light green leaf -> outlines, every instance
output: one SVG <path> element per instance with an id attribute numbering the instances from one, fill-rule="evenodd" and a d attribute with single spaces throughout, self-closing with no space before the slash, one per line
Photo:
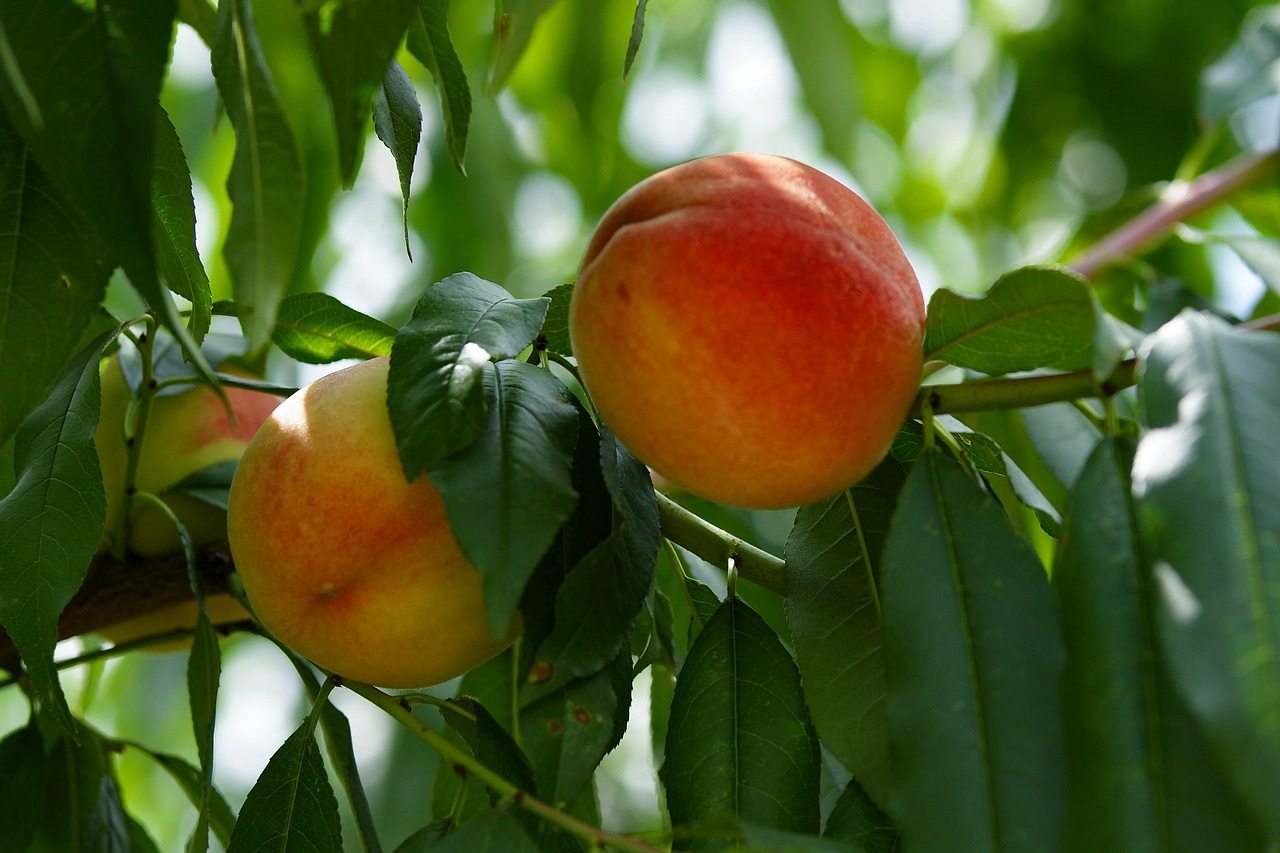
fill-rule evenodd
<path id="1" fill-rule="evenodd" d="M 497 0 L 495 7 L 493 49 L 488 86 L 490 92 L 495 93 L 503 87 L 528 46 L 538 18 L 552 7 L 557 0 Z"/>
<path id="2" fill-rule="evenodd" d="M 223 251 L 236 300 L 242 308 L 240 318 L 252 360 L 266 348 L 275 324 L 277 310 L 297 263 L 302 223 L 304 194 L 302 171 L 293 136 L 275 90 L 254 27 L 248 0 L 225 0 L 218 5 L 217 27 L 212 54 L 212 69 L 223 104 L 236 135 L 236 149 L 226 186 L 233 208 Z"/>
<path id="3" fill-rule="evenodd" d="M 151 194 L 153 240 L 155 245 L 157 267 L 162 281 L 173 291 L 192 304 L 188 327 L 195 342 L 200 343 L 209 331 L 212 301 L 209 280 L 198 253 L 195 241 L 195 215 L 191 176 L 181 142 L 166 112 L 160 107 L 156 112 Z"/>
<path id="4" fill-rule="evenodd" d="M 785 610 L 808 705 L 821 742 L 881 801 L 888 795 L 890 762 L 884 713 L 885 679 L 881 632 L 881 609 L 878 590 L 883 544 L 907 470 L 891 456 L 856 486 L 827 500 L 799 509 L 786 544 Z"/>
<path id="5" fill-rule="evenodd" d="M 1063 710 L 1070 780 L 1067 810 L 1066 849 L 1076 851 L 1114 850 L 1143 851 L 1258 850 L 1263 846 L 1255 828 L 1218 769 L 1207 740 L 1178 697 L 1158 653 L 1150 570 L 1141 557 L 1142 546 L 1130 494 L 1129 472 L 1133 451 L 1130 441 L 1108 438 L 1089 456 L 1067 507 L 1061 548 L 1054 564 L 1053 581 L 1057 591 L 1067 654 L 1062 684 Z"/>
<path id="6" fill-rule="evenodd" d="M 112 265 L 107 259 L 109 252 L 79 210 L 66 200 L 29 153 L 21 138 L 0 110 L 0 271 L 0 362 L 6 366 L 0 372 L 0 444 L 9 438 L 29 411 L 42 399 L 77 345 L 103 297 Z"/>
<path id="7" fill-rule="evenodd" d="M 1001 277 L 984 296 L 974 298 L 947 290 L 937 290 L 929 301 L 927 327 L 924 347 L 926 360 L 939 360 L 989 374 L 1001 374 L 1045 367 L 1080 368 L 1090 364 L 1094 338 L 1095 303 L 1086 280 L 1063 267 L 1039 266 L 1020 269 Z"/>
<path id="8" fill-rule="evenodd" d="M 303 7 L 303 19 L 315 50 L 315 59 L 331 103 L 337 134 L 340 171 L 343 185 L 349 189 L 354 183 L 365 141 L 367 124 L 375 97 L 381 89 L 389 65 L 408 28 L 416 0 L 339 0 L 334 2 Z"/>
<path id="9" fill-rule="evenodd" d="M 1246 16 L 1236 40 L 1225 53 L 1205 68 L 1200 81 L 1200 112 L 1209 122 L 1222 122 L 1238 109 L 1277 93 L 1277 75 L 1280 71 L 1280 6 L 1266 5 L 1254 9 Z"/>
<path id="10" fill-rule="evenodd" d="M 479 438 L 466 449 L 447 458 L 428 474 L 441 493 L 452 529 L 462 551 L 482 575 L 490 630 L 495 637 L 504 635 L 529 576 L 574 508 L 577 498 L 569 475 L 579 419 L 568 391 L 549 372 L 522 362 L 505 361 L 485 366 L 484 382 L 489 414 Z"/>
<path id="11" fill-rule="evenodd" d="M 203 808 L 205 793 L 203 773 L 178 756 L 157 752 L 141 744 L 130 742 L 129 746 L 148 755 L 170 774 L 195 808 L 199 809 Z M 225 848 L 233 831 L 236 817 L 227 801 L 215 787 L 209 793 L 209 826 L 221 845 Z"/>
<path id="12" fill-rule="evenodd" d="M 409 31 L 406 42 L 409 50 L 431 73 L 439 90 L 447 146 L 458 171 L 465 174 L 465 153 L 472 106 L 470 90 L 462 64 L 454 48 L 447 29 L 447 15 L 449 0 L 418 0 L 418 14 Z"/>
<path id="13" fill-rule="evenodd" d="M 1273 836 L 1280 836 L 1280 667 L 1280 449 L 1280 336 L 1236 330 L 1212 317 L 1185 312 L 1154 334 L 1142 363 L 1140 385 L 1150 429 L 1140 443 L 1133 469 L 1134 490 L 1163 600 L 1159 613 L 1159 632 L 1166 661 L 1182 696 L 1206 729 L 1229 777 Z"/>
<path id="14" fill-rule="evenodd" d="M 720 607 L 698 636 L 679 675 L 672 705 L 661 778 L 665 785 L 672 824 L 678 827 L 713 819 L 743 820 L 763 828 L 810 834 L 818 833 L 820 763 L 817 739 L 804 704 L 798 670 L 772 629 L 747 605 L 732 597 Z M 692 837 L 682 846 L 692 850 L 722 849 L 727 840 Z"/>
<path id="15" fill-rule="evenodd" d="M 325 364 L 344 359 L 366 359 L 390 354 L 396 332 L 394 327 L 349 307 L 326 293 L 304 293 L 289 296 L 281 302 L 272 335 L 272 342 L 291 358 L 308 364 Z"/>
<path id="16" fill-rule="evenodd" d="M 412 479 L 477 439 L 485 423 L 484 375 L 491 360 L 513 357 L 532 342 L 545 316 L 547 299 L 515 299 L 501 287 L 468 273 L 457 273 L 432 286 L 418 302 L 411 320 L 400 330 L 393 346 L 388 385 L 388 404 L 400 458 L 408 478 Z"/>
<path id="17" fill-rule="evenodd" d="M 301 850 L 317 853 L 342 853 L 341 830 L 337 806 L 309 721 L 305 721 L 274 754 L 248 795 L 227 848 L 227 853 L 265 853 Z"/>
<path id="18" fill-rule="evenodd" d="M 99 463 L 93 439 L 100 408 L 101 392 L 98 362 L 106 342 L 118 333 L 118 328 L 98 338 L 67 365 L 46 400 L 24 421 L 17 434 L 14 449 L 15 467 L 19 474 L 15 488 L 0 503 L 0 620 L 22 657 L 31 682 L 45 708 L 73 737 L 75 729 L 53 662 L 59 615 L 83 582 L 91 560 L 102 537 L 107 506 Z"/>
<path id="19" fill-rule="evenodd" d="M 957 462 L 935 451 L 925 453 L 914 465 L 903 490 L 885 546 L 881 588 L 884 646 L 888 691 L 886 710 L 893 767 L 893 785 L 886 809 L 901 830 L 906 850 L 1055 850 L 1060 843 L 1066 787 L 1058 688 L 1063 655 L 1051 590 L 1041 562 L 1013 529 L 1006 513 Z"/>
<path id="20" fill-rule="evenodd" d="M 390 61 L 372 105 L 375 133 L 391 152 L 396 163 L 402 198 L 402 214 L 406 251 L 411 261 L 412 255 L 409 239 L 408 210 L 414 161 L 421 135 L 422 113 L 412 81 L 398 62 Z"/>

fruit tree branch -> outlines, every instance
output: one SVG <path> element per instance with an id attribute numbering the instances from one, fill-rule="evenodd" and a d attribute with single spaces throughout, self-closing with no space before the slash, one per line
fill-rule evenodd
<path id="1" fill-rule="evenodd" d="M 1242 188 L 1273 174 L 1280 158 L 1280 151 L 1274 150 L 1244 155 L 1189 182 L 1173 182 L 1165 187 L 1158 201 L 1142 213 L 1096 243 L 1067 264 L 1086 278 L 1092 278 L 1101 270 L 1112 263 L 1132 256 L 1158 238 L 1163 236 L 1176 224 L 1207 209 Z"/>
<path id="2" fill-rule="evenodd" d="M 776 593 L 784 594 L 784 562 L 777 557 L 732 535 L 708 522 L 664 495 L 657 493 L 662 534 L 706 561 L 722 569 L 727 569 L 730 559 L 735 563 L 740 577 Z"/>

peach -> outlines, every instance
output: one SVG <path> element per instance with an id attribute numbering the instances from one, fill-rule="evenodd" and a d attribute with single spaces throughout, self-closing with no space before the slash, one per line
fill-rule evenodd
<path id="1" fill-rule="evenodd" d="M 512 643 L 519 628 L 517 619 L 507 637 L 495 638 L 489 635 L 480 573 L 463 556 L 450 528 L 440 493 L 425 475 L 409 483 L 400 462 L 385 400 L 389 358 L 381 357 L 324 376 L 285 401 L 266 422 L 245 451 L 232 485 L 229 507 L 229 529 L 232 554 L 252 606 L 263 625 L 280 640 L 319 665 L 345 677 L 389 687 L 421 687 L 448 680 L 485 661 Z"/>
<path id="2" fill-rule="evenodd" d="M 783 508 L 816 501 L 855 484 L 881 460 L 905 418 L 921 379 L 924 300 L 913 269 L 886 223 L 863 199 L 833 178 L 793 160 L 771 155 L 727 154 L 698 159 L 655 174 L 621 196 L 603 216 L 584 254 L 570 307 L 570 337 L 583 382 L 603 420 L 640 460 L 681 488 L 716 501 L 748 508 Z"/>

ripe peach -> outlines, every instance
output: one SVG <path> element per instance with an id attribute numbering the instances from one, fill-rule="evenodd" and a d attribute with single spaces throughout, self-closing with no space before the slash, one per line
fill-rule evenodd
<path id="1" fill-rule="evenodd" d="M 278 639 L 336 674 L 389 687 L 421 687 L 449 680 L 491 657 L 515 640 L 518 624 L 507 637 L 494 639 L 488 632 L 481 578 L 455 542 L 438 489 L 425 476 L 408 483 L 401 467 L 385 401 L 389 359 L 382 357 L 324 376 L 285 401 L 259 431 L 246 450 L 233 481 L 228 511 L 232 556 L 258 618 Z"/>
<path id="2" fill-rule="evenodd" d="M 731 154 L 701 158 L 660 172 L 630 189 L 604 214 L 585 252 L 571 303 L 570 334 L 583 381 L 604 421 L 637 457 L 678 486 L 715 501 L 751 508 L 781 508 L 820 500 L 857 482 L 883 457 L 907 413 L 920 381 L 925 304 L 915 274 L 889 227 L 864 200 L 834 179 L 808 166 L 778 156 Z"/>

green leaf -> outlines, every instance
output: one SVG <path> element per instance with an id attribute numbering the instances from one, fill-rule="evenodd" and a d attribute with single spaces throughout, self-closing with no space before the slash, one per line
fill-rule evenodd
<path id="1" fill-rule="evenodd" d="M 537 19 L 554 5 L 557 0 L 497 0 L 495 8 L 493 45 L 488 88 L 494 94 L 502 88 L 529 45 Z"/>
<path id="2" fill-rule="evenodd" d="M 1139 445 L 1133 471 L 1134 490 L 1163 599 L 1158 626 L 1166 661 L 1183 698 L 1205 727 L 1230 778 L 1273 836 L 1280 836 L 1280 668 L 1280 508 L 1280 363 L 1280 336 L 1239 331 L 1209 316 L 1184 313 L 1153 335 L 1142 363 L 1140 385 L 1150 429 Z"/>
<path id="3" fill-rule="evenodd" d="M 1079 851 L 1258 850 L 1262 841 L 1216 766 L 1208 743 L 1180 700 L 1158 655 L 1151 580 L 1130 495 L 1129 471 L 1134 449 L 1127 440 L 1108 439 L 1100 444 L 1085 463 L 1067 511 L 1053 578 L 1058 597 L 1067 654 L 1062 684 L 1063 711 L 1070 780 L 1067 808 L 1066 849 Z"/>
<path id="4" fill-rule="evenodd" d="M 29 153 L 14 128 L 0 110 L 0 271 L 0 362 L 6 366 L 0 373 L 0 444 L 12 436 L 21 421 L 43 397 L 77 345 L 103 297 L 112 264 L 106 260 L 109 251 L 80 211 L 66 200 Z"/>
<path id="5" fill-rule="evenodd" d="M 477 760 L 523 790 L 531 793 L 536 790 L 533 770 L 528 759 L 510 734 L 478 700 L 465 696 L 453 702 L 466 713 L 442 710 L 445 722 L 462 737 Z M 496 806 L 502 798 L 495 792 L 489 791 L 490 802 Z"/>
<path id="6" fill-rule="evenodd" d="M 200 770 L 200 797 L 197 806 L 197 823 L 187 852 L 208 850 L 208 833 L 212 822 L 215 802 L 213 784 L 214 741 L 217 699 L 221 670 L 220 650 L 217 637 L 210 622 L 197 581 L 199 609 L 191 651 L 188 657 L 187 678 L 189 699 Z M 181 531 L 185 546 L 190 547 L 190 540 L 185 530 Z M 194 580 L 194 566 L 190 569 Z"/>
<path id="7" fill-rule="evenodd" d="M 36 830 L 43 806 L 45 759 L 42 737 L 38 728 L 34 723 L 12 732 L 0 742 L 0 837 L 15 850 L 26 850 Z"/>
<path id="8" fill-rule="evenodd" d="M 233 208 L 223 249 L 235 299 L 243 308 L 240 318 L 252 360 L 266 348 L 275 324 L 277 310 L 297 263 L 304 206 L 304 193 L 302 171 L 293 136 L 275 90 L 254 27 L 248 0 L 225 0 L 218 5 L 217 26 L 211 57 L 212 68 L 220 96 L 236 135 L 235 153 L 226 186 Z"/>
<path id="9" fill-rule="evenodd" d="M 44 809 L 31 849 L 38 851 L 76 851 L 80 853 L 123 853 L 130 850 L 130 821 L 124 810 L 106 746 L 92 729 L 86 727 L 81 729 L 79 746 L 64 734 L 53 739 L 49 747 L 45 770 Z"/>
<path id="10" fill-rule="evenodd" d="M 447 515 L 461 550 L 482 575 L 491 634 L 504 634 L 529 576 L 574 508 L 577 497 L 570 478 L 571 460 L 578 424 L 576 410 L 568 400 L 569 392 L 548 372 L 521 362 L 505 361 L 485 369 L 485 388 L 490 410 L 481 437 L 465 450 L 448 458 L 429 475 L 444 499 Z"/>
<path id="11" fill-rule="evenodd" d="M 395 853 L 538 853 L 538 848 L 521 824 L 509 810 L 493 809 L 475 820 L 439 838 L 431 826 L 417 834 L 398 849 Z"/>
<path id="12" fill-rule="evenodd" d="M 1095 330 L 1095 303 L 1086 280 L 1062 267 L 1039 266 L 1023 268 L 1002 276 L 983 297 L 974 298 L 944 289 L 936 291 L 928 303 L 928 320 L 924 346 L 926 360 L 939 360 L 989 374 L 1001 374 L 1044 367 L 1081 368 L 1090 364 Z"/>
<path id="13" fill-rule="evenodd" d="M 171 492 L 179 492 L 225 512 L 228 508 L 230 486 L 235 472 L 238 466 L 238 460 L 228 460 L 214 464 L 192 474 L 166 491 Z"/>
<path id="14" fill-rule="evenodd" d="M 735 853 L 849 853 L 849 846 L 844 843 L 818 837 L 816 835 L 788 832 L 770 828 L 756 826 L 748 821 L 743 821 L 740 825 L 742 844 L 733 846 Z"/>
<path id="15" fill-rule="evenodd" d="M 1229 246 L 1240 258 L 1263 282 L 1272 293 L 1280 295 L 1280 240 L 1259 236 L 1231 235 L 1222 235 L 1214 240 Z"/>
<path id="16" fill-rule="evenodd" d="M 192 303 L 188 327 L 196 343 L 201 342 L 209 331 L 212 301 L 209 279 L 199 256 L 195 240 L 195 215 L 191 176 L 181 142 L 166 112 L 157 107 L 155 126 L 151 194 L 151 225 L 157 266 L 161 279 L 170 289 Z"/>
<path id="17" fill-rule="evenodd" d="M 620 741 L 630 709 L 631 665 L 629 650 L 625 650 L 611 665 L 591 676 L 571 683 L 550 695 L 522 708 L 520 718 L 520 731 L 533 771 L 539 798 L 561 808 L 571 804 L 583 793 L 600 761 Z"/>
<path id="18" fill-rule="evenodd" d="M 400 330 L 393 346 L 388 385 L 389 409 L 402 465 L 409 480 L 476 440 L 485 424 L 485 377 L 490 360 L 512 358 L 532 342 L 545 316 L 547 299 L 515 299 L 501 287 L 468 273 L 457 273 L 432 286 L 418 302 L 411 320 Z"/>
<path id="19" fill-rule="evenodd" d="M 447 29 L 447 15 L 449 0 L 418 0 L 418 13 L 410 28 L 406 42 L 408 49 L 431 73 L 439 90 L 447 146 L 457 169 L 464 174 L 465 153 L 472 106 L 470 91 L 463 66 L 454 48 Z"/>
<path id="20" fill-rule="evenodd" d="M 315 59 L 331 103 L 337 134 L 339 162 L 343 185 L 349 189 L 354 183 L 365 141 L 367 121 L 376 95 L 381 89 L 387 69 L 408 27 L 416 0 L 340 0 L 336 3 L 318 4 L 303 8 L 303 19 L 315 50 Z"/>
<path id="21" fill-rule="evenodd" d="M 0 2 L 0 16 L 22 78 L 34 85 L 29 93 L 39 108 L 39 121 L 34 123 L 9 75 L 0 75 L 0 98 L 35 157 L 66 198 L 83 211 L 129 275 L 129 281 L 174 335 L 202 375 L 212 375 L 167 291 L 160 284 L 152 238 L 153 148 L 157 102 L 173 36 L 175 0 L 130 0 L 92 5 L 65 0 L 41 0 L 38 14 L 29 14 L 30 4 L 19 0 Z"/>
<path id="22" fill-rule="evenodd" d="M 893 853 L 899 849 L 900 843 L 899 833 L 888 818 L 854 779 L 850 781 L 832 809 L 824 830 L 824 837 L 847 843 L 852 848 L 848 853 Z"/>
<path id="23" fill-rule="evenodd" d="M 246 798 L 227 849 L 228 853 L 262 853 L 299 850 L 342 853 L 341 832 L 337 806 L 309 721 L 305 721 L 274 754 Z"/>
<path id="24" fill-rule="evenodd" d="M 550 301 L 546 317 L 540 334 L 545 340 L 547 349 L 560 355 L 573 356 L 572 346 L 569 330 L 569 314 L 574 284 L 570 282 L 556 287 L 544 294 Z"/>
<path id="25" fill-rule="evenodd" d="M 167 771 L 182 790 L 196 809 L 203 808 L 205 794 L 203 773 L 178 756 L 156 752 L 141 744 L 130 742 L 129 746 L 148 755 Z M 215 786 L 209 793 L 209 826 L 221 845 L 225 848 L 233 831 L 236 817 L 228 803 Z"/>
<path id="26" fill-rule="evenodd" d="M 991 437 L 974 431 L 954 418 L 943 416 L 943 420 L 976 472 L 985 477 L 999 477 L 1007 479 L 1015 496 L 1034 513 L 1042 529 L 1051 536 L 1056 537 L 1059 533 L 1061 518 L 1058 510 L 1026 475 L 1013 460 Z"/>
<path id="27" fill-rule="evenodd" d="M 883 546 L 896 500 L 907 475 L 902 464 L 890 456 L 853 488 L 824 501 L 799 509 L 786 544 L 785 610 L 808 706 L 821 742 L 882 802 L 887 795 L 891 769 L 884 712 L 885 681 L 878 585 Z"/>
<path id="28" fill-rule="evenodd" d="M 628 646 L 632 626 L 652 586 L 659 542 L 658 510 L 648 469 L 628 452 L 607 430 L 600 440 L 600 466 L 613 504 L 615 521 L 613 534 L 589 552 L 565 577 L 556 596 L 554 630 L 538 648 L 532 668 L 546 678 L 530 679 L 522 697 L 529 702 L 579 677 L 597 672 Z"/>
<path id="29" fill-rule="evenodd" d="M 394 327 L 349 307 L 334 297 L 324 293 L 304 293 L 289 296 L 281 302 L 272 335 L 272 342 L 291 358 L 309 364 L 325 364 L 344 359 L 366 359 L 390 354 L 396 331 Z"/>
<path id="30" fill-rule="evenodd" d="M 625 83 L 628 78 L 642 41 L 647 0 L 637 0 L 636 9 L 633 17 L 633 21 L 624 62 L 623 77 Z"/>
<path id="31" fill-rule="evenodd" d="M 14 450 L 15 468 L 19 473 L 17 484 L 0 505 L 0 620 L 22 657 L 30 679 L 46 710 L 71 733 L 75 728 L 52 661 L 60 613 L 80 587 L 104 531 L 106 503 L 97 453 L 93 441 L 102 397 L 98 363 L 105 343 L 119 332 L 114 329 L 93 342 L 66 366 L 46 400 L 31 413 L 17 432 Z"/>
<path id="32" fill-rule="evenodd" d="M 391 61 L 387 67 L 380 87 L 373 102 L 373 120 L 376 134 L 391 152 L 396 163 L 402 197 L 402 214 L 406 251 L 411 261 L 412 255 L 409 239 L 408 209 L 414 160 L 421 136 L 422 114 L 415 89 L 407 73 L 397 62 Z"/>
<path id="33" fill-rule="evenodd" d="M 1206 67 L 1200 81 L 1199 111 L 1210 122 L 1222 122 L 1237 110 L 1263 98 L 1275 95 L 1277 91 L 1276 75 L 1280 67 L 1280 6 L 1266 5 L 1254 9 L 1246 16 L 1236 40 L 1224 54 Z"/>
<path id="34" fill-rule="evenodd" d="M 818 833 L 820 762 L 817 739 L 803 701 L 799 671 L 771 628 L 746 604 L 732 597 L 720 607 L 698 636 L 679 675 L 672 705 L 661 778 L 665 786 L 672 823 L 677 827 L 717 817 L 744 820 L 761 827 L 808 834 Z M 692 850 L 721 849 L 727 842 L 690 837 L 686 846 Z"/>
<path id="35" fill-rule="evenodd" d="M 1039 560 L 1013 529 L 1005 512 L 953 459 L 931 451 L 918 460 L 909 474 L 885 546 L 881 588 L 884 646 L 888 692 L 886 710 L 893 767 L 892 791 L 886 808 L 901 832 L 907 850 L 1053 850 L 1060 844 L 1066 784 L 1059 709 L 1059 676 L 1063 655 L 1049 582 Z"/>

